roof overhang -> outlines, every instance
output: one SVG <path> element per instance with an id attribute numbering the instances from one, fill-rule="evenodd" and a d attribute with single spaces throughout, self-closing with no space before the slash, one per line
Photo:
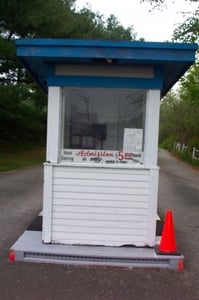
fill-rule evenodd
<path id="1" fill-rule="evenodd" d="M 118 66 L 150 66 L 162 68 L 162 82 L 161 93 L 163 97 L 169 90 L 189 68 L 195 62 L 195 53 L 197 49 L 197 44 L 150 42 L 109 41 L 96 40 L 79 40 L 57 39 L 16 39 L 17 55 L 24 65 L 30 72 L 34 78 L 45 91 L 47 91 L 49 66 L 60 64 L 76 64 L 81 65 L 107 64 L 107 68 L 110 64 L 114 64 Z"/>

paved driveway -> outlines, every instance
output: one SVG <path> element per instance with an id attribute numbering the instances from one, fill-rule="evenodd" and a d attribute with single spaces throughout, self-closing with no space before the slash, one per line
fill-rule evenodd
<path id="1" fill-rule="evenodd" d="M 104 300 L 135 300 L 139 299 L 170 300 L 199 300 L 199 243 L 198 239 L 199 233 L 199 172 L 192 169 L 188 166 L 172 157 L 167 152 L 162 150 L 159 154 L 159 163 L 161 168 L 160 177 L 159 200 L 159 211 L 163 216 L 167 208 L 173 208 L 178 247 L 185 256 L 185 271 L 163 270 L 133 269 L 74 266 L 17 262 L 13 263 L 7 261 L 10 246 L 12 245 L 42 208 L 42 167 L 35 167 L 14 172 L 0 173 L 0 299 L 8 300 L 15 299 L 24 300 Z"/>

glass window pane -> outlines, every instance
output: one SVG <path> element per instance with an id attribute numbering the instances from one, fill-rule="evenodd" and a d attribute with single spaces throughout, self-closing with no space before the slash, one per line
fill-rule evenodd
<path id="1" fill-rule="evenodd" d="M 83 150 L 102 150 L 106 153 L 110 152 L 110 157 L 112 152 L 115 160 L 116 151 L 125 151 L 129 153 L 138 152 L 143 153 L 143 141 L 145 120 L 146 90 L 130 89 L 114 89 L 80 88 L 63 88 L 63 94 L 62 124 L 61 145 L 62 154 L 61 157 L 64 160 L 74 161 L 74 155 L 68 153 L 78 153 L 73 151 L 69 151 L 70 149 Z M 98 151 L 94 153 L 103 153 Z"/>

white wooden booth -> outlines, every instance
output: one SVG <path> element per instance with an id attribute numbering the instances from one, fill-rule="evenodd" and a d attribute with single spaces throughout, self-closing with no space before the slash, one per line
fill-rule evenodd
<path id="1" fill-rule="evenodd" d="M 43 226 L 42 234 L 44 243 L 51 243 L 75 245 L 92 245 L 115 246 L 131 245 L 136 246 L 155 246 L 155 241 L 159 168 L 157 164 L 160 99 L 189 67 L 194 62 L 195 44 L 156 43 L 138 42 L 121 42 L 70 40 L 17 40 L 17 55 L 30 71 L 41 86 L 48 94 L 48 117 L 46 161 L 44 165 Z"/>

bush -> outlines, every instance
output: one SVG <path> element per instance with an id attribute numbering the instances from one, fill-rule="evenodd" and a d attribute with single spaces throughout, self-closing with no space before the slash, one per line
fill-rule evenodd
<path id="1" fill-rule="evenodd" d="M 199 166 L 199 160 L 193 159 L 192 156 L 192 152 L 186 151 L 173 150 L 172 153 L 173 153 L 178 157 L 184 161 L 194 166 Z"/>
<path id="2" fill-rule="evenodd" d="M 189 144 L 191 148 L 196 147 L 198 150 L 199 148 L 199 139 L 196 138 L 192 139 L 189 143 Z"/>
<path id="3" fill-rule="evenodd" d="M 174 136 L 169 136 L 165 139 L 159 144 L 160 148 L 166 149 L 171 151 L 173 148 L 173 146 L 176 140 L 176 137 Z"/>

